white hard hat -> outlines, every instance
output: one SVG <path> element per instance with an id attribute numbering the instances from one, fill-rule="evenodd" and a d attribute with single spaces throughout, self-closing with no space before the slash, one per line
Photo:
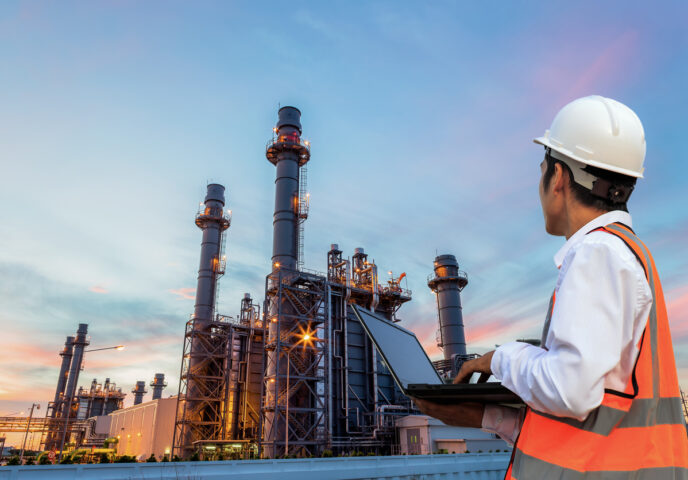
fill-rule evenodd
<path id="1" fill-rule="evenodd" d="M 555 117 L 549 130 L 546 130 L 544 136 L 534 139 L 534 143 L 539 143 L 564 156 L 587 165 L 633 177 L 643 178 L 643 166 L 646 150 L 644 130 L 640 119 L 629 107 L 612 99 L 595 95 L 577 99 L 563 107 Z"/>

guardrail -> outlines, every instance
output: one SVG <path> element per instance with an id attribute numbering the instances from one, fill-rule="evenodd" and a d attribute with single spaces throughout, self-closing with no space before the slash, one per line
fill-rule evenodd
<path id="1" fill-rule="evenodd" d="M 0 480 L 41 480 L 45 479 L 110 480 L 194 480 L 201 479 L 208 480 L 256 478 L 263 480 L 312 480 L 331 479 L 335 480 L 370 479 L 420 479 L 424 480 L 469 478 L 473 480 L 497 480 L 503 478 L 511 454 L 501 453 L 358 457 L 227 461 L 215 462 L 186 462 L 74 465 L 57 465 L 0 467 Z"/>

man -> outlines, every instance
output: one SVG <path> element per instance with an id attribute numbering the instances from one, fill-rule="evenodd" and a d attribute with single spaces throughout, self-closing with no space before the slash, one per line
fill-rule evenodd
<path id="1" fill-rule="evenodd" d="M 545 147 L 539 190 L 547 233 L 566 237 L 566 242 L 554 258 L 559 273 L 542 334 L 541 347 L 513 341 L 463 365 L 454 383 L 467 381 L 474 372 L 491 374 L 523 399 L 528 408 L 518 409 L 495 405 L 462 404 L 445 406 L 417 400 L 420 410 L 449 424 L 484 428 L 515 444 L 506 479 L 688 479 L 688 444 L 664 299 L 655 264 L 645 245 L 635 236 L 626 204 L 638 178 L 642 178 L 645 147 L 643 126 L 633 111 L 619 102 L 598 95 L 575 100 L 560 111 L 544 136 L 534 140 Z"/>

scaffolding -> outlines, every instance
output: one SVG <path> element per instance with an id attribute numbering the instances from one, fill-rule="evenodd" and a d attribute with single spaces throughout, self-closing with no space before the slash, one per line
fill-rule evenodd
<path id="1" fill-rule="evenodd" d="M 263 400 L 261 414 L 262 448 L 265 455 L 273 458 L 294 456 L 301 457 L 316 455 L 330 442 L 328 431 L 328 414 L 326 400 L 329 396 L 329 389 L 326 383 L 326 363 L 328 351 L 326 313 L 328 308 L 327 281 L 323 275 L 312 272 L 277 268 L 266 278 L 266 290 L 265 311 L 269 312 L 269 332 L 266 342 L 266 363 L 263 378 Z"/>

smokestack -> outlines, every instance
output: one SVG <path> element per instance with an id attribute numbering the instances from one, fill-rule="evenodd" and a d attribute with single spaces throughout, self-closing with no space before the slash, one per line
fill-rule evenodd
<path id="1" fill-rule="evenodd" d="M 69 373 L 69 369 L 73 355 L 73 343 L 76 337 L 72 336 L 67 336 L 64 347 L 60 354 L 62 361 L 58 377 L 58 380 L 53 404 L 52 417 L 56 417 L 59 410 L 60 410 L 59 406 L 64 396 Z"/>
<path id="2" fill-rule="evenodd" d="M 468 283 L 466 273 L 459 270 L 459 265 L 454 255 L 446 254 L 435 257 L 434 265 L 435 276 L 428 281 L 428 286 L 436 293 L 440 325 L 441 341 L 445 360 L 452 360 L 455 355 L 466 355 L 466 345 L 460 297 L 460 292 Z"/>
<path id="3" fill-rule="evenodd" d="M 214 314 L 217 283 L 218 278 L 224 271 L 224 260 L 221 256 L 223 232 L 229 228 L 230 223 L 229 212 L 224 213 L 225 199 L 225 187 L 218 184 L 208 184 L 207 189 L 207 195 L 195 222 L 197 226 L 203 230 L 200 261 L 196 293 L 196 299 L 194 313 L 194 318 L 199 329 L 203 329 L 206 323 L 212 320 Z"/>
<path id="4" fill-rule="evenodd" d="M 276 135 L 275 139 L 268 147 L 266 151 L 266 158 L 276 166 L 275 197 L 275 208 L 273 218 L 273 246 L 272 269 L 283 268 L 296 270 L 298 260 L 299 168 L 307 163 L 310 157 L 310 152 L 307 144 L 301 141 L 302 128 L 300 121 L 301 112 L 296 107 L 286 106 L 280 109 L 278 113 L 278 121 L 275 129 Z"/>
<path id="5" fill-rule="evenodd" d="M 177 412 L 176 425 L 181 425 L 179 432 L 175 430 L 174 439 L 175 447 L 183 457 L 189 455 L 194 441 L 207 439 L 202 437 L 209 423 L 215 422 L 220 413 L 208 399 L 209 392 L 216 392 L 223 376 L 222 372 L 216 370 L 215 345 L 211 339 L 212 325 L 214 318 L 218 279 L 224 274 L 225 260 L 223 253 L 224 247 L 224 232 L 229 228 L 231 221 L 231 211 L 225 209 L 225 187 L 218 184 L 208 184 L 207 194 L 195 221 L 196 225 L 203 231 L 194 313 L 191 325 L 191 331 L 187 330 L 186 337 L 189 342 L 188 363 L 180 379 L 180 385 L 186 383 L 186 390 L 179 398 L 181 406 Z"/>
<path id="6" fill-rule="evenodd" d="M 69 412 L 77 389 L 78 379 L 82 364 L 84 351 L 85 347 L 90 343 L 87 336 L 88 330 L 88 324 L 79 324 L 76 336 L 73 341 L 73 355 L 70 367 L 62 408 L 62 418 L 69 418 Z"/>
<path id="7" fill-rule="evenodd" d="M 152 398 L 154 400 L 162 398 L 162 390 L 168 385 L 165 381 L 165 377 L 164 373 L 156 373 L 153 380 L 151 381 L 150 385 L 153 389 L 153 393 Z"/>
<path id="8" fill-rule="evenodd" d="M 138 405 L 142 403 L 143 397 L 147 392 L 145 386 L 146 381 L 137 381 L 135 388 L 131 391 L 134 395 L 134 405 Z"/>
<path id="9" fill-rule="evenodd" d="M 306 218 L 301 209 L 300 187 L 300 168 L 310 160 L 309 144 L 301 140 L 302 129 L 300 119 L 301 113 L 296 107 L 286 106 L 278 110 L 278 121 L 274 129 L 275 135 L 266 150 L 266 157 L 276 168 L 275 193 L 275 208 L 273 216 L 273 239 L 272 272 L 278 272 L 283 269 L 290 271 L 297 270 L 299 266 L 299 220 Z M 288 366 L 283 353 L 274 349 L 267 352 L 266 377 L 273 381 L 266 383 L 266 396 L 277 399 L 281 394 L 280 389 L 289 390 L 291 395 L 296 398 L 301 394 L 292 388 L 298 380 L 291 379 L 288 383 Z M 294 317 L 298 312 L 284 300 L 270 302 L 265 322 L 269 324 L 269 338 L 275 338 L 284 335 L 290 336 L 295 321 Z M 278 443 L 285 439 L 286 423 L 282 415 L 274 411 L 266 409 L 264 413 L 264 441 L 268 443 L 265 449 L 268 456 L 273 458 L 283 455 L 286 446 Z M 293 364 L 290 369 L 294 370 Z"/>

